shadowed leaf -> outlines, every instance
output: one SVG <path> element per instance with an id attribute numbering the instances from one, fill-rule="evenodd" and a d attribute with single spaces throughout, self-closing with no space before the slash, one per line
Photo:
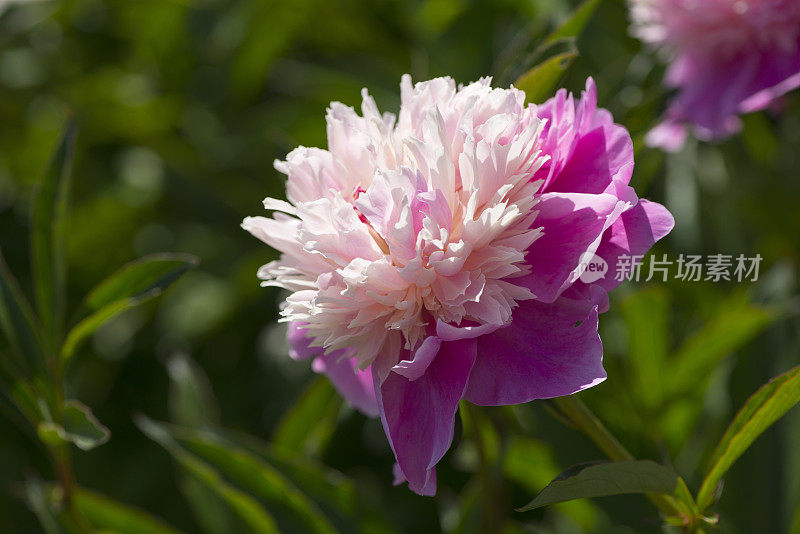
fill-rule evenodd
<path id="1" fill-rule="evenodd" d="M 670 469 L 649 460 L 628 461 L 582 464 L 572 467 L 557 477 L 528 504 L 518 511 L 526 511 L 561 502 L 577 499 L 637 493 L 660 494 L 672 494 L 678 486 L 678 476 Z"/>
<path id="2" fill-rule="evenodd" d="M 18 366 L 30 375 L 32 369 L 43 370 L 45 366 L 42 345 L 41 327 L 34 315 L 28 302 L 23 295 L 15 278 L 6 263 L 0 251 L 0 328 L 4 333 L 17 359 Z"/>
<path id="3" fill-rule="evenodd" d="M 62 334 L 66 293 L 66 268 L 65 257 L 66 223 L 72 179 L 72 167 L 77 129 L 74 123 L 70 121 L 64 132 L 48 168 L 39 182 L 33 205 L 31 245 L 32 263 L 37 308 L 45 331 L 53 343 L 57 343 Z"/>
<path id="4" fill-rule="evenodd" d="M 98 310 L 116 301 L 126 299 L 143 299 L 158 295 L 167 287 L 186 272 L 197 266 L 199 260 L 195 257 L 187 254 L 170 254 L 164 253 L 146 256 L 129 263 L 105 280 L 92 290 L 86 298 L 87 305 L 93 310 Z"/>
<path id="5" fill-rule="evenodd" d="M 303 394 L 299 400 L 283 418 L 278 425 L 274 434 L 273 441 L 276 446 L 295 451 L 303 451 L 307 454 L 312 455 L 318 454 L 327 443 L 335 427 L 338 413 L 341 406 L 341 398 L 325 377 L 318 377 Z"/>
<path id="6" fill-rule="evenodd" d="M 178 534 L 179 531 L 169 526 L 159 518 L 108 497 L 83 488 L 77 488 L 73 495 L 73 501 L 78 510 L 91 522 L 92 526 L 98 529 L 108 529 L 119 534 Z"/>

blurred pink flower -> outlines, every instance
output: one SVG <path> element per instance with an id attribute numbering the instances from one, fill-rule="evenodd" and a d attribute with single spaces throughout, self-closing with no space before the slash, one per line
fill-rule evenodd
<path id="1" fill-rule="evenodd" d="M 663 83 L 678 90 L 661 123 L 648 134 L 647 143 L 671 151 L 677 150 L 683 145 L 690 125 L 698 138 L 705 140 L 724 137 L 736 132 L 741 127 L 737 115 L 767 108 L 784 94 L 800 86 L 800 0 L 629 0 L 634 34 L 642 40 L 664 50 L 671 60 Z"/>
<path id="2" fill-rule="evenodd" d="M 372 98 L 364 90 L 361 117 L 351 108 L 334 102 L 327 113 L 328 149 L 298 147 L 275 167 L 287 175 L 288 201 L 264 200 L 274 218 L 246 217 L 243 227 L 282 253 L 281 258 L 260 268 L 263 284 L 291 290 L 281 313 L 288 325 L 292 358 L 312 358 L 315 371 L 326 373 L 341 393 L 366 415 L 379 415 L 397 460 L 396 481 L 407 480 L 415 493 L 435 493 L 435 466 L 451 445 L 457 408 L 462 398 L 479 405 L 504 405 L 571 394 L 603 381 L 602 346 L 597 332 L 598 314 L 607 308 L 607 292 L 617 285 L 612 275 L 588 286 L 578 279 L 592 252 L 614 265 L 619 254 L 643 254 L 673 227 L 672 217 L 664 207 L 638 198 L 628 183 L 634 166 L 630 135 L 604 110 L 596 108 L 596 92 L 592 79 L 578 103 L 564 91 L 540 107 L 524 105 L 525 94 L 515 89 L 492 89 L 488 78 L 459 88 L 447 77 L 413 85 L 409 76 L 402 77 L 400 115 L 380 114 Z"/>

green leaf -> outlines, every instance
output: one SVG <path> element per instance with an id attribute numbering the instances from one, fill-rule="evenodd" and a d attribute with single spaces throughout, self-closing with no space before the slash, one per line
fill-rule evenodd
<path id="1" fill-rule="evenodd" d="M 86 298 L 86 302 L 90 309 L 99 310 L 117 301 L 128 299 L 145 300 L 159 294 L 182 275 L 198 265 L 198 261 L 196 257 L 186 254 L 164 253 L 150 255 L 136 260 L 128 264 L 99 284 Z"/>
<path id="2" fill-rule="evenodd" d="M 538 103 L 542 102 L 552 95 L 553 89 L 560 80 L 578 54 L 576 42 L 590 18 L 599 4 L 601 0 L 585 0 L 581 5 L 577 7 L 565 21 L 545 39 L 541 45 L 532 54 L 534 66 L 522 75 L 515 81 L 514 85 L 526 93 L 526 102 Z"/>
<path id="3" fill-rule="evenodd" d="M 32 214 L 32 228 L 31 243 L 32 263 L 37 309 L 45 331 L 55 346 L 62 334 L 66 294 L 66 268 L 65 257 L 66 223 L 71 185 L 72 167 L 77 129 L 74 122 L 68 123 L 48 168 L 40 180 L 34 198 Z"/>
<path id="4" fill-rule="evenodd" d="M 290 8 L 280 8 L 276 5 L 256 0 L 249 0 L 241 3 L 244 11 L 240 15 L 241 19 L 246 21 L 248 31 L 237 50 L 232 62 L 230 82 L 235 93 L 240 99 L 249 100 L 256 96 L 263 87 L 272 64 L 286 47 L 300 34 L 308 17 L 313 16 L 316 0 L 295 0 Z"/>
<path id="5" fill-rule="evenodd" d="M 30 376 L 33 369 L 42 371 L 46 368 L 44 352 L 41 345 L 42 341 L 41 327 L 34 315 L 28 302 L 23 295 L 15 278 L 6 263 L 0 251 L 0 326 L 17 358 L 17 365 Z"/>
<path id="6" fill-rule="evenodd" d="M 109 529 L 118 534 L 178 534 L 179 531 L 169 526 L 162 520 L 145 512 L 84 488 L 77 488 L 73 494 L 73 502 L 83 516 L 87 518 L 96 529 Z"/>
<path id="7" fill-rule="evenodd" d="M 378 500 L 379 496 L 369 491 L 365 491 L 341 473 L 316 462 L 297 452 L 275 447 L 247 434 L 226 432 L 221 437 L 267 462 L 278 470 L 302 491 L 316 502 L 342 533 L 356 531 L 389 533 L 396 531 L 388 520 L 380 514 L 381 504 Z"/>
<path id="8" fill-rule="evenodd" d="M 526 93 L 526 103 L 539 103 L 551 96 L 553 89 L 557 84 L 578 54 L 574 38 L 568 38 L 546 43 L 543 48 L 533 54 L 541 59 L 537 64 L 522 75 L 514 82 L 514 86 Z"/>
<path id="9" fill-rule="evenodd" d="M 669 316 L 670 306 L 669 293 L 661 287 L 656 286 L 639 292 L 625 301 L 620 307 L 627 326 L 629 341 L 629 363 L 633 372 L 633 381 L 636 388 L 635 398 L 642 404 L 645 412 L 653 413 L 660 405 L 662 401 L 663 366 L 670 348 L 669 333 Z"/>
<path id="10" fill-rule="evenodd" d="M 530 502 L 518 511 L 526 511 L 557 503 L 575 499 L 638 493 L 671 495 L 679 485 L 679 478 L 672 470 L 649 460 L 626 461 L 585 464 L 574 466 L 557 477 Z"/>
<path id="11" fill-rule="evenodd" d="M 119 271 L 98 285 L 88 296 L 86 300 L 89 307 L 96 311 L 81 321 L 69 331 L 61 349 L 61 360 L 64 365 L 71 359 L 80 343 L 104 324 L 124 311 L 133 307 L 138 306 L 160 295 L 162 291 L 186 272 L 197 265 L 198 261 L 194 256 L 180 254 L 157 254 L 142 258 L 126 265 Z"/>
<path id="12" fill-rule="evenodd" d="M 57 446 L 63 443 L 73 443 L 79 448 L 86 451 L 90 450 L 105 443 L 110 438 L 110 431 L 97 420 L 88 407 L 75 400 L 67 400 L 65 405 L 61 424 L 46 421 L 39 424 L 38 433 L 42 441 L 50 445 Z"/>
<path id="13" fill-rule="evenodd" d="M 273 437 L 274 444 L 279 447 L 295 451 L 301 451 L 310 456 L 318 455 L 327 444 L 336 426 L 337 418 L 341 405 L 341 398 L 325 377 L 318 377 L 310 386 L 279 423 Z"/>
<path id="14" fill-rule="evenodd" d="M 79 345 L 88 337 L 108 321 L 124 311 L 144 302 L 140 300 L 130 298 L 111 303 L 103 308 L 80 321 L 77 325 L 70 330 L 61 348 L 61 361 L 63 365 L 71 359 Z"/>
<path id="15" fill-rule="evenodd" d="M 552 449 L 545 443 L 523 436 L 515 436 L 502 459 L 502 470 L 505 477 L 518 484 L 526 490 L 535 493 L 543 486 L 556 477 L 559 473 Z M 590 501 L 575 500 L 575 501 L 558 504 L 562 512 L 588 531 L 597 530 L 597 510 L 594 504 Z"/>
<path id="16" fill-rule="evenodd" d="M 140 415 L 134 419 L 137 425 L 143 433 L 166 449 L 181 466 L 188 475 L 208 489 L 221 500 L 226 503 L 235 514 L 247 525 L 249 530 L 257 533 L 270 534 L 280 532 L 274 518 L 261 504 L 257 499 L 226 481 L 220 472 L 194 454 L 186 450 L 171 434 L 165 425 L 160 424 L 144 416 Z"/>
<path id="17" fill-rule="evenodd" d="M 589 20 L 600 3 L 601 0 L 586 0 L 575 9 L 564 23 L 547 37 L 546 42 L 550 42 L 569 37 L 578 37 L 582 32 Z"/>
<path id="18" fill-rule="evenodd" d="M 698 493 L 697 502 L 702 511 L 712 504 L 718 483 L 730 467 L 761 434 L 791 408 L 800 401 L 800 365 L 772 379 L 747 400 L 726 431 L 709 462 L 705 478 Z"/>
<path id="19" fill-rule="evenodd" d="M 675 398 L 697 389 L 698 384 L 707 379 L 711 372 L 724 358 L 750 341 L 778 318 L 779 314 L 769 309 L 755 307 L 748 303 L 728 303 L 722 307 L 713 319 L 685 341 L 670 360 L 666 372 L 663 373 L 670 396 Z"/>
<path id="20" fill-rule="evenodd" d="M 193 437 L 186 437 L 179 441 L 190 450 L 219 470 L 230 480 L 253 495 L 268 503 L 275 513 L 284 509 L 284 515 L 291 515 L 294 526 L 291 531 L 311 532 L 321 534 L 332 534 L 335 530 L 329 519 L 325 516 L 318 506 L 305 495 L 286 477 L 272 466 L 230 443 L 226 443 L 213 439 Z"/>
<path id="21" fill-rule="evenodd" d="M 185 354 L 178 353 L 173 355 L 168 359 L 166 367 L 170 379 L 169 400 L 170 416 L 174 422 L 184 426 L 196 428 L 210 426 L 218 422 L 219 412 L 219 407 L 213 393 L 210 381 L 195 361 Z"/>

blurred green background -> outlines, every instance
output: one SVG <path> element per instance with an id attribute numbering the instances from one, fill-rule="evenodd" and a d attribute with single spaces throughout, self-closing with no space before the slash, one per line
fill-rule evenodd
<path id="1" fill-rule="evenodd" d="M 158 515 L 185 532 L 203 532 L 190 485 L 165 451 L 134 425 L 134 414 L 189 424 L 214 424 L 269 440 L 298 399 L 327 408 L 312 413 L 316 434 L 300 438 L 300 453 L 344 474 L 363 492 L 364 506 L 383 517 L 374 532 L 660 532 L 657 514 L 643 497 L 627 496 L 575 502 L 526 513 L 514 512 L 566 466 L 603 457 L 586 438 L 552 417 L 542 402 L 521 407 L 464 411 L 463 439 L 440 463 L 438 497 L 425 499 L 391 483 L 392 455 L 379 424 L 337 403 L 326 383 L 317 381 L 306 365 L 289 361 L 276 318 L 279 291 L 259 288 L 255 270 L 276 255 L 238 227 L 243 216 L 260 214 L 262 197 L 283 195 L 283 178 L 271 165 L 297 145 L 325 146 L 324 110 L 332 99 L 357 106 L 361 87 L 368 87 L 382 110 L 397 112 L 400 74 L 409 72 L 417 81 L 448 74 L 461 83 L 494 74 L 496 84 L 511 84 L 533 48 L 574 6 L 567 0 L 294 0 L 74 0 L 0 3 L 0 247 L 26 290 L 30 290 L 27 236 L 31 193 L 70 114 L 79 126 L 74 195 L 68 242 L 70 317 L 87 291 L 121 264 L 150 252 L 175 251 L 197 254 L 203 263 L 156 302 L 126 313 L 100 329 L 82 349 L 70 378 L 71 394 L 88 405 L 113 434 L 110 441 L 92 452 L 75 454 L 79 483 Z M 766 380 L 800 361 L 800 332 L 796 299 L 800 245 L 800 97 L 789 94 L 778 117 L 763 113 L 746 117 L 743 134 L 716 146 L 690 142 L 681 153 L 668 156 L 642 146 L 641 139 L 665 105 L 661 61 L 628 35 L 625 3 L 608 0 L 600 5 L 578 43 L 580 54 L 561 84 L 578 92 L 589 74 L 597 81 L 600 103 L 631 131 L 638 153 L 633 182 L 640 196 L 664 202 L 677 218 L 677 228 L 656 250 L 656 254 L 761 254 L 764 259 L 758 283 L 628 283 L 611 295 L 612 310 L 600 319 L 609 379 L 583 396 L 636 455 L 673 463 L 694 490 L 702 477 L 702 466 L 736 409 Z M 718 506 L 722 532 L 755 533 L 800 531 L 800 413 L 795 409 L 757 441 L 731 470 Z M 19 484 L 35 470 L 53 478 L 47 460 L 16 426 L 0 416 L 0 524 L 4 532 L 39 532 L 35 517 L 17 496 Z M 199 414 L 182 413 L 180 377 L 190 371 L 213 398 Z"/>

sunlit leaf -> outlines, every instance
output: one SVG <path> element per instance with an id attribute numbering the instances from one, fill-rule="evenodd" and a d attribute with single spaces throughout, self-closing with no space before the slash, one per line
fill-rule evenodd
<path id="1" fill-rule="evenodd" d="M 60 338 L 63 325 L 66 294 L 66 270 L 65 257 L 66 223 L 72 178 L 72 167 L 77 129 L 74 122 L 70 122 L 65 129 L 48 169 L 40 180 L 34 199 L 32 218 L 31 250 L 37 309 L 44 328 L 54 344 Z"/>
<path id="2" fill-rule="evenodd" d="M 730 467 L 764 431 L 800 401 L 800 365 L 772 379 L 748 399 L 729 426 L 709 462 L 706 474 L 697 497 L 697 502 L 702 510 L 712 504 L 717 485 Z"/>
<path id="3" fill-rule="evenodd" d="M 169 526 L 159 518 L 108 497 L 83 488 L 77 488 L 72 496 L 74 505 L 91 523 L 97 529 L 108 529 L 119 534 L 178 534 L 179 531 Z"/>
<path id="4" fill-rule="evenodd" d="M 163 290 L 185 273 L 198 265 L 198 261 L 196 257 L 186 254 L 163 253 L 146 256 L 129 263 L 95 287 L 86 298 L 87 305 L 93 310 L 98 310 L 116 301 L 127 299 L 143 299 L 160 294 Z"/>
<path id="5" fill-rule="evenodd" d="M 580 35 L 599 4 L 601 0 L 586 0 L 574 9 L 568 18 L 554 31 L 547 37 L 546 41 L 550 42 L 569 37 L 576 37 Z"/>
<path id="6" fill-rule="evenodd" d="M 274 434 L 273 441 L 276 446 L 296 451 L 303 451 L 312 456 L 319 453 L 327 443 L 335 427 L 341 404 L 341 398 L 325 377 L 318 377 L 309 387 L 301 397 L 280 421 Z"/>
<path id="7" fill-rule="evenodd" d="M 538 494 L 530 503 L 518 510 L 526 511 L 556 503 L 577 499 L 627 494 L 672 494 L 678 486 L 678 476 L 670 469 L 649 460 L 635 460 L 631 461 L 609 462 L 577 465 L 562 473 Z"/>
<path id="8" fill-rule="evenodd" d="M 528 70 L 515 81 L 514 85 L 526 93 L 526 102 L 541 103 L 552 95 L 553 90 L 573 61 L 578 55 L 576 41 L 599 4 L 601 0 L 586 0 L 575 9 L 565 21 L 548 36 L 532 55 L 529 65 L 533 63 L 533 67 Z"/>
<path id="9" fill-rule="evenodd" d="M 514 82 L 514 86 L 526 93 L 526 102 L 541 103 L 552 95 L 553 90 L 578 54 L 574 38 L 567 38 L 551 42 L 546 44 L 544 49 L 534 54 L 541 59 L 538 63 L 522 75 Z"/>
<path id="10" fill-rule="evenodd" d="M 50 422 L 43 422 L 39 424 L 38 431 L 39 436 L 46 444 L 57 445 L 61 443 L 72 443 L 82 450 L 90 450 L 108 441 L 110 434 L 109 430 L 98 421 L 89 408 L 77 401 L 71 400 L 65 402 L 62 424 Z"/>

